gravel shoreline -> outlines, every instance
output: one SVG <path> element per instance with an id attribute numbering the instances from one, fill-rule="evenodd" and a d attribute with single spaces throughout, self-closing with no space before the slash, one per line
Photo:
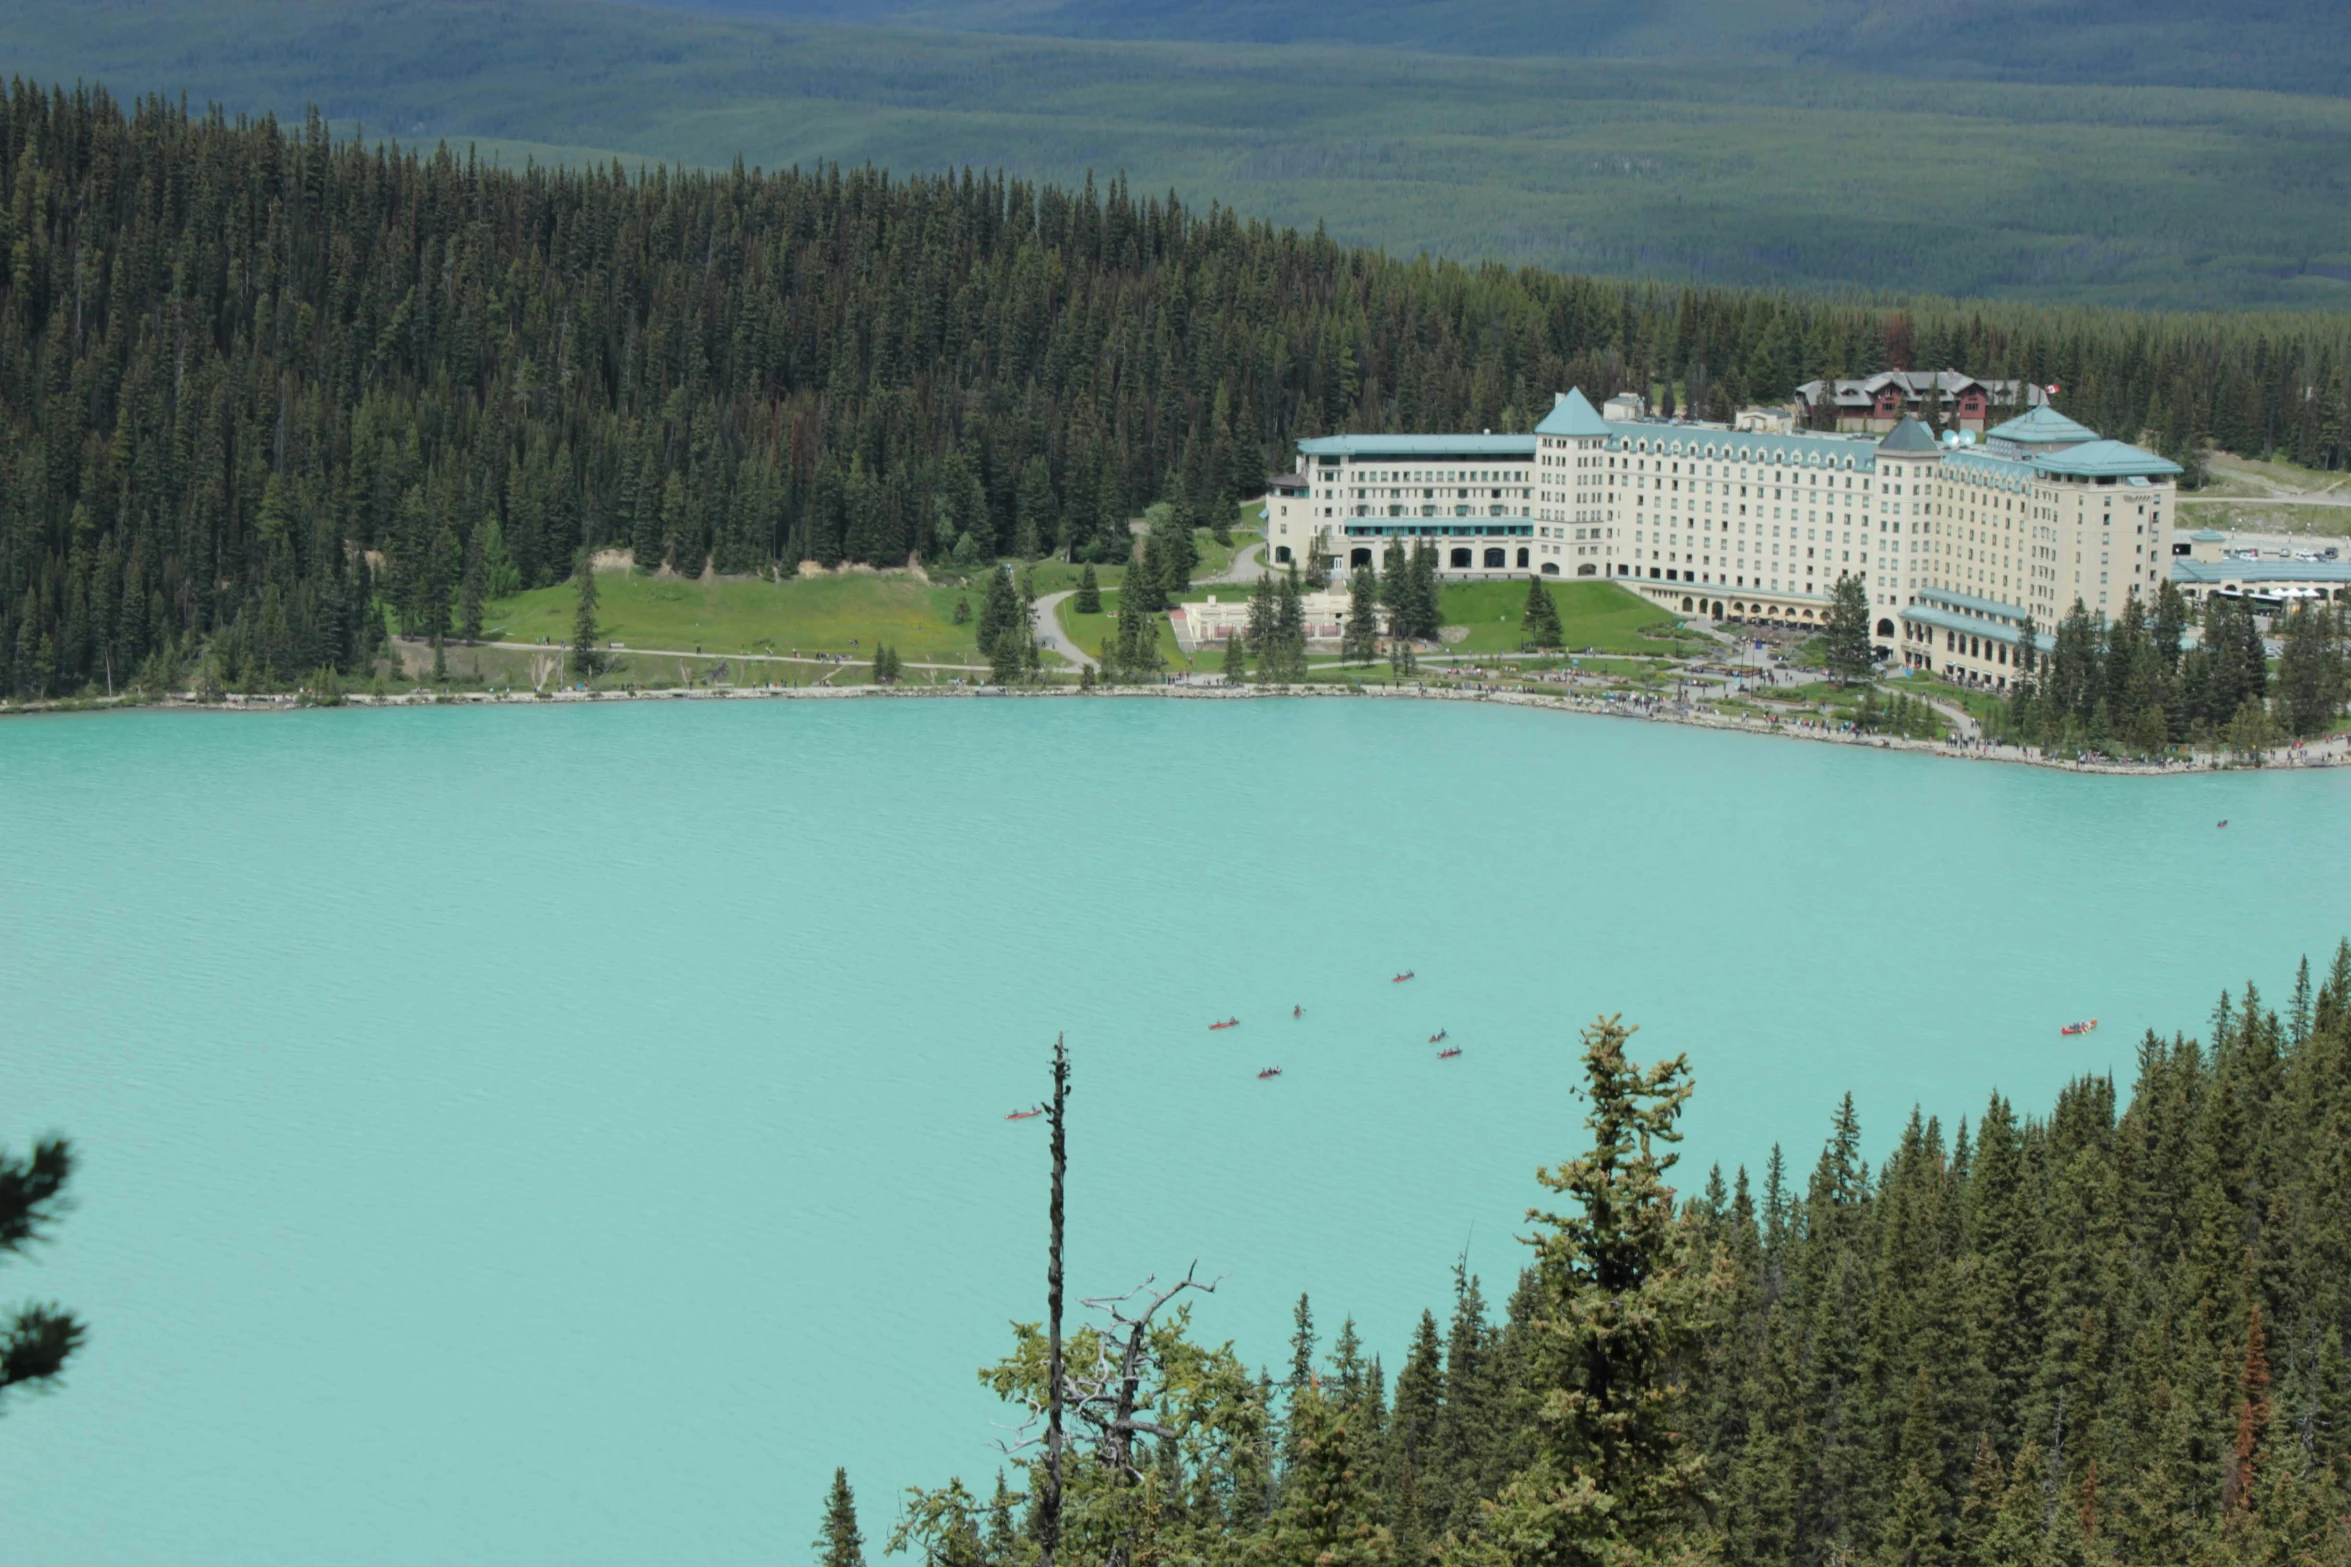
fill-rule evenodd
<path id="1" fill-rule="evenodd" d="M 629 701 L 848 700 L 1085 700 L 1118 699 L 1229 701 L 1265 700 L 1433 700 L 1524 707 L 1871 749 L 1908 752 L 1955 760 L 2029 766 L 2069 772 L 2152 777 L 2185 776 L 2227 770 L 2291 770 L 2351 765 L 2351 734 L 2311 744 L 2273 747 L 2256 762 L 2223 753 L 2198 752 L 2190 759 L 2149 764 L 2094 757 L 2051 756 L 2033 748 L 1859 734 L 1806 721 L 1768 721 L 1720 714 L 1651 699 L 1617 701 L 1508 688 L 1360 686 L 1243 687 L 1172 683 L 1164 686 L 1007 688 L 978 686 L 746 686 L 653 691 L 419 692 L 393 695 L 345 694 L 339 704 L 324 704 L 292 694 L 199 701 L 191 695 L 153 700 L 119 698 L 0 707 L 0 716 L 145 708 L 229 712 L 281 712 L 326 705 L 366 708 L 447 705 L 534 706 Z"/>

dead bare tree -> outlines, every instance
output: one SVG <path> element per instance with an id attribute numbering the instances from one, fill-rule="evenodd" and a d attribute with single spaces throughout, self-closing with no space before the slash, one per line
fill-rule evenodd
<path id="1" fill-rule="evenodd" d="M 1158 1310 L 1186 1291 L 1213 1293 L 1223 1277 L 1203 1283 L 1196 1279 L 1196 1260 L 1183 1278 L 1165 1289 L 1156 1288 L 1155 1276 L 1122 1296 L 1085 1298 L 1083 1305 L 1109 1315 L 1111 1328 L 1095 1337 L 1095 1366 L 1067 1374 L 1068 1393 L 1078 1419 L 1088 1429 L 1087 1446 L 1122 1485 L 1141 1477 L 1134 1459 L 1135 1438 L 1144 1435 L 1175 1441 L 1181 1432 L 1145 1414 L 1144 1374 L 1152 1368 L 1148 1334 Z M 1140 1312 L 1130 1314 L 1128 1307 L 1139 1299 L 1146 1302 Z"/>
<path id="2" fill-rule="evenodd" d="M 1018 1398 L 1029 1411 L 1014 1440 L 999 1445 L 1009 1454 L 1043 1445 L 1042 1473 L 1036 1493 L 1040 1567 L 1054 1567 L 1062 1544 L 1066 1453 L 1075 1441 L 1124 1489 L 1142 1479 L 1135 1452 L 1140 1436 L 1175 1442 L 1183 1433 L 1159 1418 L 1164 1368 L 1155 1356 L 1150 1333 L 1161 1310 L 1188 1290 L 1212 1294 L 1222 1279 L 1198 1281 L 1196 1261 L 1172 1286 L 1158 1288 L 1155 1276 L 1122 1295 L 1083 1298 L 1081 1305 L 1108 1318 L 1107 1326 L 1080 1335 L 1082 1365 L 1071 1366 L 1064 1328 L 1065 1266 L 1066 1113 L 1071 1074 L 1065 1036 L 1056 1036 L 1052 1065 L 1052 1096 L 1048 1105 L 1051 1169 L 1044 1374 L 1041 1387 L 1007 1377 L 997 1385 L 1004 1396 Z M 1128 1554 L 1122 1542 L 1109 1553 L 1109 1567 L 1123 1567 Z M 1033 1434 L 1040 1418 L 1045 1428 L 1041 1439 Z"/>
<path id="3" fill-rule="evenodd" d="M 1057 1035 L 1052 1066 L 1053 1095 L 1050 1110 L 1051 1177 L 1049 1211 L 1046 1477 L 1040 1499 L 1039 1523 L 1041 1567 L 1054 1567 L 1061 1523 L 1064 1377 L 1062 1328 L 1063 1300 L 1064 1189 L 1066 1169 L 1065 1112 L 1070 1073 L 1064 1035 Z"/>

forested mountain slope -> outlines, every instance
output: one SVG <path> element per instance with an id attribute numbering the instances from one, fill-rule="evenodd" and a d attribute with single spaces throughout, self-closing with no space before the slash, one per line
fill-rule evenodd
<path id="1" fill-rule="evenodd" d="M 687 571 L 1125 548 L 1127 518 L 1176 486 L 1203 505 L 1251 492 L 1300 434 L 1527 426 L 1570 384 L 1597 395 L 1672 381 L 1690 405 L 1718 414 L 1816 375 L 1912 361 L 2063 384 L 2062 408 L 2098 427 L 2182 450 L 2203 438 L 2340 466 L 2351 316 L 2160 317 L 2022 308 L 1881 310 L 1725 290 L 1685 291 L 1536 272 L 1406 262 L 1111 184 L 1070 190 L 989 177 L 896 181 L 869 171 L 769 175 L 489 169 L 444 150 L 428 158 L 332 141 L 323 125 L 236 124 L 150 102 L 129 119 L 105 95 L 17 88 L 0 103 L 0 689 L 38 695 L 173 675 L 207 643 L 236 678 L 287 680 L 364 659 L 380 633 L 379 597 L 410 631 L 444 631 L 491 579 L 547 584 L 586 546 L 618 545 Z"/>
<path id="2" fill-rule="evenodd" d="M 2184 308 L 2340 308 L 2351 301 L 2351 98 L 2169 87 L 1929 82 L 1747 44 L 1710 54 L 1702 26 L 1681 32 L 1693 53 L 1668 59 L 1470 57 L 1341 41 L 1291 45 L 1084 40 L 790 23 L 573 0 L 109 0 L 109 4 L 0 7 L 0 67 L 52 84 L 85 81 L 294 120 L 315 104 L 340 131 L 483 147 L 510 162 L 667 159 L 711 168 L 873 163 L 908 174 L 983 167 L 1073 187 L 1092 173 L 1392 251 L 1697 283 L 1755 284 L 1894 297 L 1923 293 Z M 1737 14 L 1775 15 L 1782 0 L 1756 0 Z M 1410 16 L 1466 14 L 1456 6 L 1411 6 Z M 2040 38 L 2029 26 L 1984 36 Z"/>
<path id="3" fill-rule="evenodd" d="M 1672 0 L 1633 6 L 1610 0 L 1375 0 L 1340 7 L 1325 0 L 659 0 L 681 9 L 870 25 L 921 26 L 1079 38 L 1369 46 L 1508 58 L 1535 56 L 1798 62 L 1926 79 L 2232 87 L 2339 95 L 2351 89 L 2351 37 L 2339 7 L 2316 0 L 1797 0 Z"/>

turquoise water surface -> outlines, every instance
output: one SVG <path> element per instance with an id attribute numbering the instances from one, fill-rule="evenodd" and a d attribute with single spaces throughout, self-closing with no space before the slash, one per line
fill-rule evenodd
<path id="1" fill-rule="evenodd" d="M 1855 1092 L 1874 1160 L 1912 1106 L 1972 1117 L 1995 1087 L 2038 1109 L 2071 1073 L 2129 1069 L 2142 1028 L 2198 1030 L 2223 984 L 2275 986 L 2351 927 L 2351 773 L 2110 780 L 1542 713 L 1434 703 L 976 702 L 632 704 L 546 710 L 103 715 L 0 725 L 0 1140 L 65 1129 L 85 1155 L 79 1206 L 38 1264 L 0 1270 L 0 1299 L 58 1297 L 93 1323 L 68 1387 L 0 1418 L 0 1556 L 19 1565 L 804 1562 L 832 1466 L 847 1463 L 876 1546 L 904 1484 L 990 1477 L 1002 1418 L 972 1376 L 1043 1303 L 1044 1124 L 1002 1120 L 1040 1097 L 1055 1031 L 1073 1047 L 1072 1288 L 1105 1294 L 1192 1263 L 1227 1279 L 1198 1322 L 1257 1362 L 1278 1362 L 1300 1290 L 1393 1358 L 1460 1251 L 1504 1294 L 1534 1167 L 1578 1146 L 1574 1034 L 1596 1012 L 1622 1010 L 1648 1052 L 1691 1054 L 1690 1182 L 1714 1159 L 1760 1166 L 1775 1138 L 1808 1167 L 1839 1092 Z M 1466 1053 L 1442 1063 L 1424 1040 L 1442 1026 Z M 2061 1042 L 2060 1022 L 2095 1015 L 2096 1035 Z"/>

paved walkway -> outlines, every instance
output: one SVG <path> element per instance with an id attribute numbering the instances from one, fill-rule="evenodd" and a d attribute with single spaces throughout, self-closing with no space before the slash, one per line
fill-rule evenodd
<path id="1" fill-rule="evenodd" d="M 1243 545 L 1235 554 L 1224 572 L 1195 579 L 1195 585 L 1214 585 L 1230 583 L 1243 583 L 1254 584 L 1264 573 L 1262 558 L 1265 545 L 1261 542 Z"/>
<path id="2" fill-rule="evenodd" d="M 1083 649 L 1063 630 L 1058 617 L 1058 608 L 1063 601 L 1073 596 L 1075 589 L 1055 592 L 1040 597 L 1035 601 L 1037 639 L 1041 647 L 1058 654 L 1074 667 L 1099 669 L 1098 661 Z"/>

